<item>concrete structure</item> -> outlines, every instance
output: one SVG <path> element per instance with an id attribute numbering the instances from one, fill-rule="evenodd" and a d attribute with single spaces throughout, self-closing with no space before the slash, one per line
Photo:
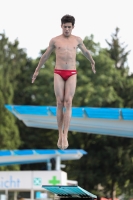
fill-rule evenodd
<path id="1" fill-rule="evenodd" d="M 62 171 L 56 171 L 52 170 L 54 171 L 0 171 L 0 200 L 8 200 L 12 199 L 16 200 L 19 193 L 23 193 L 24 195 L 23 197 L 30 200 L 39 199 L 43 199 L 47 198 L 48 199 L 53 199 L 49 197 L 52 195 L 42 188 L 43 183 L 44 184 L 49 185 L 56 185 L 58 184 L 63 185 L 67 185 L 67 173 Z M 46 196 L 44 197 L 46 198 L 41 198 L 41 194 L 42 196 L 42 197 Z"/>
<path id="2" fill-rule="evenodd" d="M 16 164 L 24 164 L 46 162 L 47 164 L 47 169 L 50 170 L 51 170 L 51 164 L 50 159 L 55 159 L 55 170 L 61 170 L 62 164 L 61 166 L 61 161 L 72 160 L 76 160 L 80 159 L 83 155 L 87 154 L 87 152 L 81 149 L 69 149 L 65 150 L 53 149 L 40 149 L 42 150 L 34 149 L 30 149 L 26 150 L 0 150 L 0 166 L 4 166 Z"/>
<path id="3" fill-rule="evenodd" d="M 42 185 L 78 185 L 77 181 L 68 180 L 67 177 L 67 173 L 63 171 L 61 171 L 61 166 L 62 168 L 61 161 L 64 160 L 75 160 L 79 159 L 84 155 L 88 153 L 81 149 L 55 150 L 57 149 L 45 150 L 47 149 L 42 150 L 35 150 L 35 149 L 33 150 L 0 150 L 0 166 L 18 164 L 36 163 L 41 162 L 46 162 L 48 166 L 48 170 L 34 171 L 0 171 L 0 200 L 17 200 L 17 195 L 22 193 L 24 199 L 29 200 L 39 199 L 52 200 L 53 196 L 48 192 L 42 188 Z M 55 159 L 56 165 L 55 170 L 51 170 L 50 161 L 51 157 Z"/>
<path id="4" fill-rule="evenodd" d="M 123 108 L 95 108 L 85 107 L 75 108 L 73 106 L 72 111 L 72 117 L 69 130 L 71 131 L 75 131 L 83 133 L 89 133 L 106 135 L 115 136 L 126 137 L 133 138 L 133 109 Z M 20 120 L 22 120 L 25 125 L 29 127 L 42 128 L 53 129 L 57 130 L 56 109 L 56 107 L 50 106 L 37 106 L 9 105 L 5 105 L 6 108 Z"/>

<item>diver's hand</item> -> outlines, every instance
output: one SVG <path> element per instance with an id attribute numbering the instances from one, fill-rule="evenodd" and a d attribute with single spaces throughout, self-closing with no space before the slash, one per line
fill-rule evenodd
<path id="1" fill-rule="evenodd" d="M 36 69 L 33 75 L 32 79 L 32 83 L 34 83 L 34 80 L 35 82 L 37 75 L 38 77 L 39 71 L 37 69 Z"/>
<path id="2" fill-rule="evenodd" d="M 93 63 L 91 63 L 92 70 L 94 74 L 96 73 L 95 66 L 95 62 Z"/>

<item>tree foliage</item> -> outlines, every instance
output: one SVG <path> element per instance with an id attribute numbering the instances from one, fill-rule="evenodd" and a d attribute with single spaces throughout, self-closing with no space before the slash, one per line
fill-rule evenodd
<path id="1" fill-rule="evenodd" d="M 130 52 L 130 50 L 128 51 L 126 51 L 127 45 L 125 47 L 124 43 L 121 43 L 120 41 L 120 37 L 119 39 L 118 34 L 120 30 L 117 26 L 114 33 L 110 36 L 112 37 L 111 42 L 110 42 L 106 40 L 107 44 L 109 45 L 109 49 L 106 51 L 108 52 L 110 57 L 115 61 L 115 67 L 117 68 L 121 68 L 119 69 L 125 68 L 125 67 L 127 63 L 127 58 Z"/>
<path id="2" fill-rule="evenodd" d="M 19 70 L 17 66 L 17 59 L 21 58 L 20 52 L 22 52 L 18 50 L 18 41 L 14 41 L 13 45 L 5 36 L 5 34 L 0 34 L 0 61 L 1 59 L 0 68 L 0 148 L 3 149 L 10 149 L 10 150 L 19 148 L 21 141 L 20 142 L 19 132 L 18 128 L 16 124 L 16 120 L 12 114 L 8 112 L 5 108 L 5 104 L 12 104 L 13 102 L 14 93 L 14 89 L 16 86 L 16 82 L 14 82 L 14 77 L 16 77 L 19 72 Z M 2 171 L 4 168 L 5 170 L 14 169 L 18 169 L 18 166 L 13 166 L 9 167 L 1 167 Z M 14 67 L 15 68 L 17 69 L 15 71 Z"/>

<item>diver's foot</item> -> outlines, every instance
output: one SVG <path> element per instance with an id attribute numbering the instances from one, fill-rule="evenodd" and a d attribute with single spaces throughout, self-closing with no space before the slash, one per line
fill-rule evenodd
<path id="1" fill-rule="evenodd" d="M 62 136 L 62 148 L 63 150 L 68 148 L 69 144 L 68 143 L 67 137 L 64 133 Z"/>
<path id="2" fill-rule="evenodd" d="M 58 139 L 57 146 L 58 148 L 62 149 L 62 138 L 60 136 Z"/>

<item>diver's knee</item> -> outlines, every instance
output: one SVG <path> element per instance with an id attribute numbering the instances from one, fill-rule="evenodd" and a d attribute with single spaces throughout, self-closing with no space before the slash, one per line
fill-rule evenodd
<path id="1" fill-rule="evenodd" d="M 64 104 L 63 100 L 59 99 L 57 99 L 57 106 L 58 108 L 62 108 Z"/>
<path id="2" fill-rule="evenodd" d="M 68 107 L 68 109 L 72 107 L 72 99 L 70 98 L 68 98 L 64 100 L 64 106 L 67 110 Z"/>

